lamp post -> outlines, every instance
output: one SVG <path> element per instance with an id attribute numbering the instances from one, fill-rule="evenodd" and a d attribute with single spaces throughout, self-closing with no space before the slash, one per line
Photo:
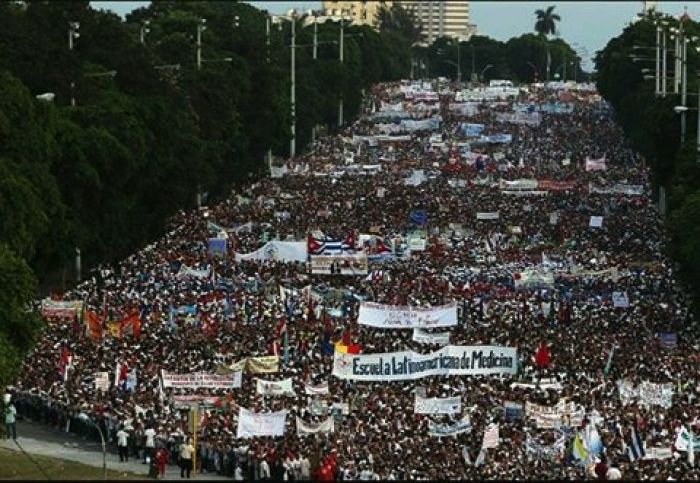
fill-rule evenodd
<path id="1" fill-rule="evenodd" d="M 494 67 L 493 64 L 489 64 L 481 71 L 480 76 L 481 81 L 483 84 L 483 80 L 485 72 L 489 70 L 492 67 Z"/>
<path id="2" fill-rule="evenodd" d="M 201 71 L 202 59 L 202 41 L 201 39 L 202 33 L 206 28 L 206 18 L 201 18 L 197 25 L 196 50 L 196 57 L 197 69 Z"/>
<path id="3" fill-rule="evenodd" d="M 291 135 L 290 142 L 290 156 L 291 158 L 295 157 L 296 151 L 296 128 L 295 93 L 296 95 L 295 80 L 296 73 L 295 70 L 295 50 L 296 32 L 295 28 L 296 20 L 296 11 L 292 9 L 285 16 L 273 16 L 272 21 L 277 23 L 283 20 L 289 20 L 291 24 L 290 64 L 291 70 L 290 76 L 291 80 L 290 93 L 290 100 L 291 122 L 290 131 Z"/>
<path id="4" fill-rule="evenodd" d="M 78 31 L 80 26 L 79 22 L 69 22 L 69 29 L 68 36 L 69 48 L 72 52 L 74 45 L 74 40 L 80 37 L 80 35 Z"/>
<path id="5" fill-rule="evenodd" d="M 150 20 L 145 20 L 142 25 L 140 29 L 140 43 L 145 46 L 145 34 L 150 32 L 150 30 L 148 27 L 149 23 L 150 25 Z"/>
<path id="6" fill-rule="evenodd" d="M 532 67 L 535 78 L 535 80 L 538 80 L 539 76 L 537 67 L 531 62 L 529 61 L 525 62 L 530 66 Z"/>
<path id="7" fill-rule="evenodd" d="M 107 479 L 106 454 L 106 445 L 104 435 L 101 429 L 98 424 L 97 424 L 82 411 L 78 416 L 79 420 L 89 423 L 96 428 L 100 436 L 101 440 L 103 455 L 103 477 L 106 482 Z"/>

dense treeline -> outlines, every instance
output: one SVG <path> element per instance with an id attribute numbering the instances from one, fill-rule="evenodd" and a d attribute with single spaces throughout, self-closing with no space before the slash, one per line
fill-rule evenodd
<path id="1" fill-rule="evenodd" d="M 680 269 L 680 274 L 689 285 L 694 294 L 696 309 L 700 300 L 700 152 L 696 151 L 697 113 L 692 110 L 697 103 L 698 83 L 697 73 L 700 67 L 700 57 L 691 43 L 688 49 L 688 100 L 689 106 L 686 142 L 681 144 L 680 116 L 673 108 L 681 104 L 681 95 L 673 93 L 673 40 L 667 42 L 671 50 L 668 54 L 668 89 L 670 93 L 665 97 L 655 95 L 655 79 L 656 16 L 651 14 L 625 28 L 621 35 L 611 40 L 597 56 L 596 61 L 598 89 L 615 109 L 617 118 L 634 147 L 642 153 L 651 167 L 655 187 L 665 187 L 667 194 L 668 229 L 671 240 L 669 248 Z M 682 26 L 688 37 L 700 35 L 700 25 L 687 18 Z M 679 18 L 657 17 L 669 22 L 670 26 L 679 27 Z"/>
<path id="2" fill-rule="evenodd" d="M 75 247 L 81 248 L 84 266 L 121 257 L 162 231 L 164 220 L 176 210 L 194 205 L 198 189 L 213 196 L 224 194 L 232 183 L 258 174 L 268 149 L 277 154 L 288 154 L 290 126 L 290 24 L 272 25 L 268 63 L 264 12 L 249 5 L 230 2 L 157 2 L 133 12 L 124 21 L 114 14 L 92 9 L 87 1 L 0 3 L 0 211 L 0 240 L 31 264 L 41 278 L 72 261 Z M 378 81 L 397 79 L 409 71 L 410 53 L 406 38 L 390 33 L 380 34 L 368 28 L 346 27 L 344 64 L 338 61 L 338 44 L 324 43 L 339 38 L 338 24 L 320 24 L 318 60 L 312 60 L 312 28 L 302 28 L 302 19 L 297 24 L 297 145 L 301 148 L 309 141 L 314 124 L 337 125 L 338 101 L 342 93 L 346 120 L 355 116 L 361 101 L 361 90 Z M 199 18 L 207 19 L 202 35 L 202 69 L 196 69 L 196 35 Z M 80 23 L 72 51 L 68 44 L 69 21 Z M 56 94 L 53 102 L 42 102 L 34 97 L 47 92 Z M 140 38 L 144 21 L 150 21 L 143 45 Z"/>

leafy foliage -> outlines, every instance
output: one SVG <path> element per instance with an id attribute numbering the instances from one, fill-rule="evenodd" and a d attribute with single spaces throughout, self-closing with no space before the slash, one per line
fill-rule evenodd
<path id="1" fill-rule="evenodd" d="M 596 58 L 598 91 L 614 106 L 618 120 L 632 144 L 645 158 L 652 168 L 652 175 L 655 187 L 663 186 L 668 190 L 668 228 L 671 241 L 669 249 L 680 270 L 680 274 L 688 284 L 695 297 L 695 307 L 700 309 L 700 252 L 698 246 L 700 219 L 700 164 L 696 147 L 697 114 L 688 115 L 688 133 L 686 145 L 680 143 L 680 116 L 674 112 L 674 107 L 680 103 L 679 96 L 672 94 L 672 79 L 669 83 L 670 92 L 664 97 L 655 95 L 654 78 L 645 80 L 642 69 L 650 67 L 653 75 L 653 59 L 646 60 L 644 53 L 655 49 L 656 35 L 655 21 L 664 20 L 677 27 L 678 20 L 670 17 L 663 18 L 650 14 L 644 18 L 626 27 L 619 36 L 611 40 Z M 700 55 L 688 48 L 688 72 L 695 72 L 700 66 Z M 691 36 L 700 33 L 699 23 L 686 20 L 683 29 Z M 691 74 L 688 78 L 688 93 L 698 92 L 698 80 Z"/>
<path id="2" fill-rule="evenodd" d="M 556 22 L 561 20 L 560 16 L 554 12 L 555 6 L 548 6 L 545 10 L 539 9 L 535 11 L 536 18 L 536 22 L 533 29 L 542 37 L 546 37 L 549 35 L 554 35 L 556 32 Z"/>

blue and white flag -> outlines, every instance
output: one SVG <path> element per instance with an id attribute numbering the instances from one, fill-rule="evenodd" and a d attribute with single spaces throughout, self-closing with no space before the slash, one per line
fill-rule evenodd
<path id="1" fill-rule="evenodd" d="M 645 455 L 645 451 L 643 442 L 637 430 L 636 426 L 632 426 L 630 430 L 629 439 L 627 443 L 627 451 L 631 462 L 633 462 L 643 458 Z"/>
<path id="2" fill-rule="evenodd" d="M 418 225 L 424 225 L 427 221 L 428 217 L 426 212 L 422 210 L 414 210 L 409 213 L 409 219 L 411 223 Z"/>

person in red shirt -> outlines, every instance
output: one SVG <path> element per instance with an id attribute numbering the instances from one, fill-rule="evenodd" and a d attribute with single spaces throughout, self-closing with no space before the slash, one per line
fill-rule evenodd
<path id="1" fill-rule="evenodd" d="M 167 454 L 164 448 L 160 448 L 156 451 L 155 458 L 155 464 L 157 471 L 157 478 L 164 479 L 165 477 L 165 471 L 168 458 Z"/>

